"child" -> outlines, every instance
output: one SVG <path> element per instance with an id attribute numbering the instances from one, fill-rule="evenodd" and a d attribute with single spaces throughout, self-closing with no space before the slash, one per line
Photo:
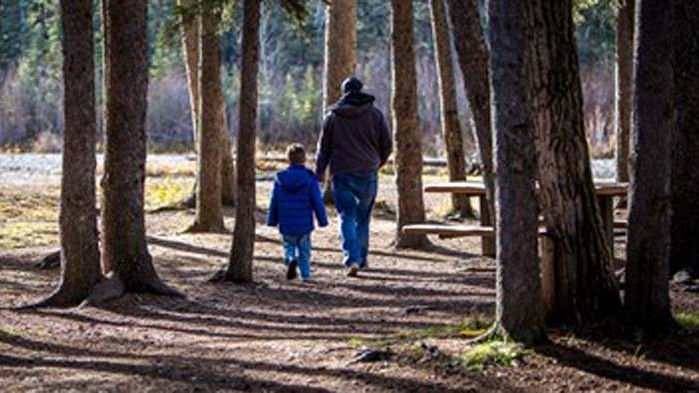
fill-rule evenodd
<path id="1" fill-rule="evenodd" d="M 285 253 L 285 261 L 287 269 L 287 279 L 294 279 L 297 275 L 296 268 L 300 270 L 302 279 L 307 283 L 310 278 L 310 260 L 311 246 L 310 237 L 314 227 L 314 212 L 320 227 L 328 226 L 328 221 L 318 180 L 313 172 L 305 167 L 306 152 L 301 144 L 296 143 L 289 146 L 286 151 L 287 158 L 290 164 L 287 169 L 276 174 L 274 186 L 272 191 L 267 222 L 268 226 L 279 226 Z"/>

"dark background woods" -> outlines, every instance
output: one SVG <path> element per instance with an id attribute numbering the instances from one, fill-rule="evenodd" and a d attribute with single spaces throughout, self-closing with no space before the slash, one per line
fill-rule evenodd
<path id="1" fill-rule="evenodd" d="M 0 3 L 0 147 L 19 147 L 23 150 L 54 151 L 60 149 L 60 136 L 63 129 L 60 37 L 60 16 L 57 2 L 44 0 L 13 0 Z M 259 120 L 259 142 L 262 149 L 273 148 L 293 140 L 312 145 L 317 134 L 321 115 L 324 18 L 322 1 L 312 1 L 304 22 L 296 24 L 277 3 L 265 3 L 262 9 Z M 148 1 L 150 76 L 147 126 L 151 151 L 189 150 L 192 136 L 187 87 L 174 0 Z M 612 157 L 614 144 L 614 103 L 615 0 L 585 0 L 577 3 L 576 30 L 585 102 L 584 106 L 586 126 L 593 156 Z M 388 114 L 390 83 L 389 27 L 390 3 L 378 0 L 360 1 L 358 12 L 358 75 L 375 96 L 381 109 Z M 423 129 L 423 147 L 426 155 L 441 155 L 443 144 L 439 126 L 439 99 L 428 4 L 427 0 L 416 0 L 414 4 L 420 122 Z M 228 7 L 222 24 L 223 84 L 230 133 L 236 134 L 242 16 L 236 7 Z M 475 150 L 459 66 L 456 70 L 458 98 L 462 125 L 466 128 L 465 147 L 470 154 Z M 99 8 L 101 2 L 95 0 L 95 31 L 97 99 L 101 106 L 102 31 Z"/>

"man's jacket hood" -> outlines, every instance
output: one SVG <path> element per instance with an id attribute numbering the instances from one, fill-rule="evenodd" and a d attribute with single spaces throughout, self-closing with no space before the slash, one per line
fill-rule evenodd
<path id="1" fill-rule="evenodd" d="M 344 95 L 336 104 L 333 105 L 328 109 L 339 116 L 347 118 L 353 117 L 357 117 L 361 115 L 372 107 L 375 100 L 374 96 L 360 92 L 351 92 Z"/>

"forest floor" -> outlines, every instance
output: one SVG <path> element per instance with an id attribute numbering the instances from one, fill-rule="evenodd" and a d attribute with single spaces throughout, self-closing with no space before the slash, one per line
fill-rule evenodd
<path id="1" fill-rule="evenodd" d="M 685 329 L 662 339 L 652 339 L 608 325 L 580 332 L 551 330 L 551 343 L 527 350 L 496 342 L 473 348 L 464 343 L 493 319 L 495 294 L 495 261 L 479 256 L 479 239 L 437 240 L 430 251 L 395 251 L 391 246 L 396 221 L 391 208 L 396 193 L 389 177 L 382 177 L 378 205 L 372 227 L 370 270 L 353 279 L 343 275 L 337 235 L 337 219 L 333 213 L 331 227 L 314 232 L 313 284 L 285 280 L 280 244 L 275 229 L 262 226 L 265 210 L 259 210 L 253 285 L 211 284 L 206 281 L 226 262 L 232 236 L 182 234 L 193 218 L 193 211 L 153 211 L 185 196 L 192 184 L 191 168 L 179 169 L 177 173 L 149 168 L 147 187 L 147 221 L 150 250 L 161 278 L 186 293 L 186 300 L 133 294 L 103 306 L 64 310 L 15 311 L 10 308 L 27 304 L 51 292 L 58 280 L 60 271 L 35 269 L 36 260 L 57 248 L 58 184 L 0 185 L 0 387 L 0 391 L 158 391 L 343 392 L 638 391 L 699 392 L 699 295 L 672 283 L 673 310 Z M 443 221 L 448 197 L 427 194 L 428 218 Z M 258 206 L 266 207 L 270 181 L 259 181 Z M 366 348 L 375 350 L 375 362 L 360 361 L 356 355 Z M 232 230 L 234 210 L 226 210 L 226 226 Z M 623 243 L 617 243 L 617 255 L 623 257 Z M 434 181 L 441 173 L 432 173 L 424 181 Z"/>

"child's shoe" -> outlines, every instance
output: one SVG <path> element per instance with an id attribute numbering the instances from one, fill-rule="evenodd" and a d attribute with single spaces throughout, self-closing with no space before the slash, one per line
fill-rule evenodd
<path id="1" fill-rule="evenodd" d="M 359 270 L 359 268 L 357 264 L 351 264 L 346 270 L 346 276 L 349 277 L 356 277 Z"/>

